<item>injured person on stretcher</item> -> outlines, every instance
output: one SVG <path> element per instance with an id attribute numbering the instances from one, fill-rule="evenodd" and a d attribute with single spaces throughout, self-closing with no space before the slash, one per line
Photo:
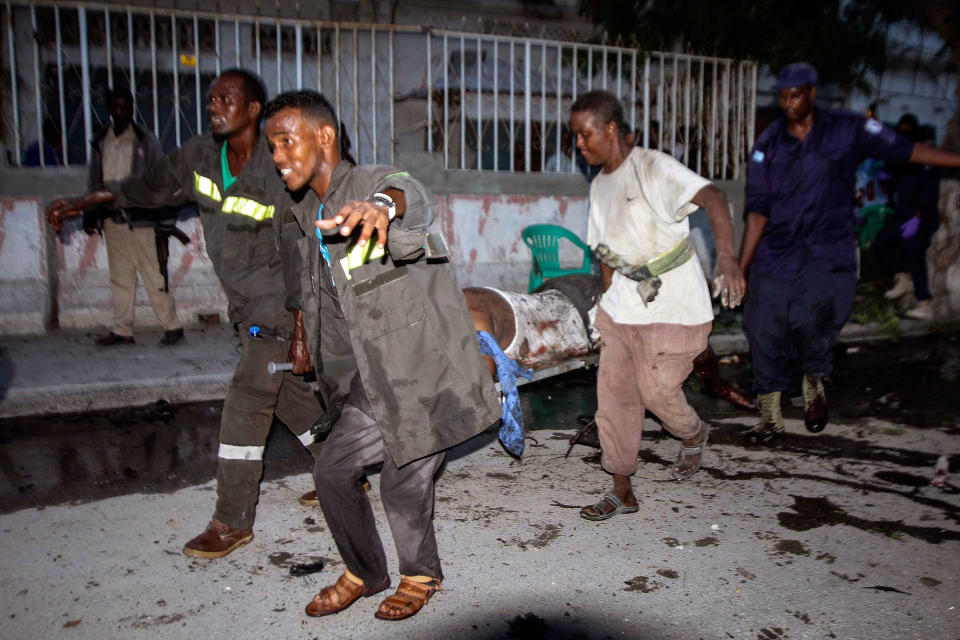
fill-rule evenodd
<path id="1" fill-rule="evenodd" d="M 488 287 L 474 287 L 462 289 L 468 309 L 477 330 L 489 333 L 507 356 L 521 366 L 534 371 L 600 352 L 600 336 L 592 322 L 596 304 L 602 292 L 602 282 L 599 276 L 575 274 L 549 279 L 530 294 L 505 291 Z M 755 405 L 721 377 L 716 355 L 709 347 L 694 360 L 694 370 L 705 392 L 745 409 L 754 409 Z M 484 356 L 491 375 L 495 375 L 494 360 L 489 356 Z"/>

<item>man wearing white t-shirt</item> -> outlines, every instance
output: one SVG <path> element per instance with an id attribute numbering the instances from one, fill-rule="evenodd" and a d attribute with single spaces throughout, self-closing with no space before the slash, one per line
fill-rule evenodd
<path id="1" fill-rule="evenodd" d="M 689 477 L 698 471 L 710 428 L 686 402 L 681 386 L 693 367 L 693 360 L 706 348 L 713 318 L 709 289 L 689 238 L 687 216 L 702 206 L 706 210 L 716 241 L 718 260 L 714 281 L 724 305 L 738 306 L 747 287 L 734 252 L 733 231 L 726 198 L 717 188 L 667 154 L 630 146 L 621 105 L 615 96 L 599 90 L 582 95 L 571 107 L 571 127 L 586 162 L 603 168 L 591 184 L 587 241 L 600 261 L 605 289 L 595 324 L 603 336 L 598 379 L 598 410 L 596 415 L 605 471 L 612 473 L 615 487 L 595 504 L 581 509 L 581 516 L 590 520 L 605 520 L 619 513 L 635 513 L 639 508 L 629 480 L 636 470 L 645 410 L 650 409 L 683 444 L 672 473 L 677 480 Z"/>

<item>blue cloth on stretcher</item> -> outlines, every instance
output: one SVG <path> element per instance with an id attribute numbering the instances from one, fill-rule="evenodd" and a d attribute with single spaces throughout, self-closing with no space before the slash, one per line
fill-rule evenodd
<path id="1" fill-rule="evenodd" d="M 500 387 L 504 397 L 499 438 L 505 449 L 513 455 L 518 457 L 522 454 L 524 447 L 524 433 L 523 420 L 519 404 L 519 396 L 517 386 L 517 375 L 522 376 L 531 381 L 533 373 L 531 369 L 527 369 L 522 367 L 504 353 L 496 341 L 487 331 L 477 331 L 478 338 L 483 355 L 491 356 L 494 360 Z"/>

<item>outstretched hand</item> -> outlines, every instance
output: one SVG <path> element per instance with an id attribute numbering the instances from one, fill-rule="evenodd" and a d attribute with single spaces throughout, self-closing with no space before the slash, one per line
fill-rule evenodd
<path id="1" fill-rule="evenodd" d="M 374 233 L 377 232 L 377 246 L 383 249 L 387 240 L 387 232 L 390 221 L 387 207 L 378 203 L 367 200 L 354 200 L 344 205 L 333 218 L 318 220 L 315 224 L 322 231 L 328 231 L 339 227 L 339 234 L 343 236 L 349 236 L 356 228 L 360 227 L 360 234 L 356 243 L 363 248 Z"/>
<path id="2" fill-rule="evenodd" d="M 728 308 L 733 308 L 739 305 L 745 296 L 747 287 L 745 278 L 735 257 L 731 256 L 719 256 L 713 282 L 713 298 L 719 297 L 722 305 Z"/>
<path id="3" fill-rule="evenodd" d="M 76 216 L 82 213 L 82 208 L 78 207 L 74 201 L 61 198 L 53 201 L 48 205 L 45 211 L 45 216 L 48 222 L 58 232 L 62 229 L 63 222 L 66 218 Z"/>

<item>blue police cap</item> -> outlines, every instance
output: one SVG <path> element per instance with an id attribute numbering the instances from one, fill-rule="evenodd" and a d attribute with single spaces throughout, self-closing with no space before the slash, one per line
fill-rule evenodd
<path id="1" fill-rule="evenodd" d="M 776 91 L 787 88 L 800 87 L 808 85 L 813 86 L 817 86 L 818 75 L 817 71 L 811 64 L 804 62 L 796 62 L 783 67 L 778 74 L 777 82 L 773 85 L 773 90 Z"/>

